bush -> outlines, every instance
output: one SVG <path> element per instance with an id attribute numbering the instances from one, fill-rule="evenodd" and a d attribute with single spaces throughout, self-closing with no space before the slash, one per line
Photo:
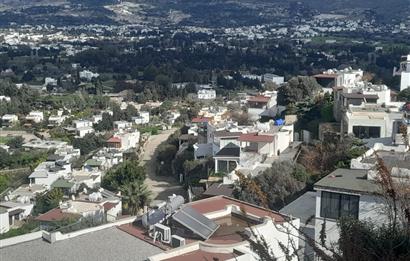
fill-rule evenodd
<path id="1" fill-rule="evenodd" d="M 36 221 L 31 219 L 28 219 L 20 228 L 12 229 L 5 233 L 0 235 L 0 240 L 17 236 L 30 233 L 34 230 L 39 227 L 39 222 Z"/>
<path id="2" fill-rule="evenodd" d="M 246 178 L 241 180 L 234 190 L 234 196 L 239 199 L 253 204 L 262 205 L 262 206 L 266 204 L 269 208 L 277 210 L 283 207 L 294 199 L 305 187 L 308 176 L 303 167 L 294 164 L 290 162 L 274 162 L 271 167 L 258 176 L 252 179 L 250 178 Z"/>

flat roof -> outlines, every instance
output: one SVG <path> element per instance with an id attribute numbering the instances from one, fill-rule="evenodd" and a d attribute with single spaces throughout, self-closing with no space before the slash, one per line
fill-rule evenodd
<path id="1" fill-rule="evenodd" d="M 316 207 L 316 192 L 310 191 L 308 191 L 281 209 L 280 212 L 281 213 L 299 218 L 301 222 L 301 224 L 305 224 L 311 217 L 315 215 Z"/>
<path id="2" fill-rule="evenodd" d="M 266 142 L 270 143 L 274 141 L 274 136 L 272 135 L 265 135 L 257 133 L 250 133 L 246 134 L 242 134 L 239 138 L 239 141 L 250 142 Z"/>
<path id="3" fill-rule="evenodd" d="M 217 196 L 193 202 L 187 204 L 200 213 L 205 214 L 218 211 L 225 210 L 226 206 L 231 205 L 235 205 L 239 207 L 244 213 L 253 215 L 262 218 L 267 216 L 273 218 L 277 222 L 281 223 L 285 221 L 285 216 L 277 212 L 261 207 L 242 201 L 234 199 L 229 197 L 223 196 Z"/>
<path id="4" fill-rule="evenodd" d="M 378 156 L 378 157 L 382 159 L 385 165 L 390 169 L 394 167 L 406 169 L 410 169 L 410 152 L 404 152 L 384 151 L 378 151 L 376 152 Z M 376 164 L 377 160 L 375 154 L 373 154 L 369 157 L 367 157 L 362 160 L 363 164 L 364 163 Z"/>
<path id="5" fill-rule="evenodd" d="M 53 261 L 93 260 L 106 261 L 118 260 L 127 261 L 142 261 L 153 255 L 163 252 L 161 249 L 141 240 L 114 227 L 112 227 L 65 240 L 59 241 L 51 244 L 41 239 L 31 241 L 7 247 L 0 249 L 1 261 L 30 261 L 34 260 Z"/>
<path id="6" fill-rule="evenodd" d="M 233 193 L 234 187 L 232 184 L 214 183 L 213 182 L 203 194 L 207 196 L 216 196 L 221 195 L 231 197 Z"/>
<path id="7" fill-rule="evenodd" d="M 379 193 L 380 191 L 379 185 L 373 180 L 367 180 L 367 170 L 357 169 L 337 169 L 331 173 L 314 184 L 314 189 L 325 189 L 345 191 L 359 192 L 369 194 Z"/>
<path id="8" fill-rule="evenodd" d="M 364 99 L 362 98 L 369 99 L 377 99 L 379 98 L 378 95 L 374 94 L 370 94 L 354 93 L 342 93 L 342 96 L 346 98 L 355 99 Z"/>

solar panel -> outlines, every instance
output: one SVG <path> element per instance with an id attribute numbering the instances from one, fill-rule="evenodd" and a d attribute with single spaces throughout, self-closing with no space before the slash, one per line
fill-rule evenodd
<path id="1" fill-rule="evenodd" d="M 219 226 L 213 221 L 204 216 L 188 206 L 186 206 L 179 211 L 173 215 L 173 219 L 185 226 L 193 232 L 205 239 L 207 239 L 217 230 Z"/>
<path id="2" fill-rule="evenodd" d="M 202 214 L 193 209 L 191 206 L 186 206 L 181 210 L 190 216 L 197 220 L 204 225 L 212 230 L 214 230 L 218 228 L 218 224 L 217 224 L 212 220 L 211 220 Z"/>

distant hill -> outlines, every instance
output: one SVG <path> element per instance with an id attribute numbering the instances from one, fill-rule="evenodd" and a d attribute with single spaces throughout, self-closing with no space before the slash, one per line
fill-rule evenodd
<path id="1" fill-rule="evenodd" d="M 370 10 L 376 13 L 379 19 L 383 19 L 390 20 L 399 17 L 406 17 L 410 16 L 410 0 L 297 0 L 308 6 L 317 10 L 321 12 L 347 12 L 353 9 L 365 9 Z M 288 2 L 285 0 L 275 0 L 278 2 Z"/>
<path id="2" fill-rule="evenodd" d="M 387 22 L 408 17 L 410 13 L 410 0 L 123 0 L 124 5 L 117 5 L 122 1 L 116 0 L 0 0 L 0 26 L 9 24 L 13 22 L 19 24 L 37 24 L 46 23 L 58 25 L 75 25 L 91 23 L 105 24 L 128 23 L 143 21 L 157 23 L 170 23 L 186 25 L 211 26 L 217 27 L 222 26 L 238 26 L 268 23 L 293 18 L 297 15 L 301 17 L 307 17 L 314 14 L 323 13 L 336 13 L 352 15 L 359 15 L 382 22 Z M 134 5 L 126 4 L 131 1 Z"/>

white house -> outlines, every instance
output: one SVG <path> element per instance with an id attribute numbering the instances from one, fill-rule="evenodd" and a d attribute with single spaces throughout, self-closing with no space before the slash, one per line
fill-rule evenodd
<path id="1" fill-rule="evenodd" d="M 114 129 L 118 130 L 122 130 L 132 127 L 132 122 L 122 121 L 114 121 Z"/>
<path id="2" fill-rule="evenodd" d="M 87 127 L 91 127 L 93 126 L 93 122 L 88 120 L 74 120 L 73 123 L 73 127 L 77 129 Z"/>
<path id="3" fill-rule="evenodd" d="M 46 161 L 39 164 L 29 176 L 30 184 L 44 185 L 49 188 L 51 187 L 52 183 L 54 183 L 57 179 L 62 178 L 67 178 L 71 172 L 71 163 L 63 161 Z"/>
<path id="4" fill-rule="evenodd" d="M 210 88 L 205 88 L 198 90 L 197 95 L 197 96 L 199 100 L 212 100 L 216 98 L 216 91 L 214 89 Z"/>
<path id="5" fill-rule="evenodd" d="M 376 170 L 368 169 L 370 161 L 364 160 L 361 164 L 361 169 L 338 169 L 323 178 L 314 185 L 316 192 L 315 236 L 316 241 L 320 243 L 320 235 L 323 227 L 323 223 L 326 222 L 325 228 L 326 236 L 326 244 L 329 246 L 337 241 L 339 237 L 339 232 L 337 224 L 338 219 L 349 216 L 356 219 L 370 221 L 376 225 L 384 225 L 388 220 L 388 215 L 386 211 L 386 200 L 382 195 L 381 188 L 376 181 Z M 392 169 L 397 162 L 402 162 L 398 164 L 406 165 L 407 171 L 410 167 L 410 154 L 403 158 L 404 155 L 400 154 L 395 155 L 396 163 L 392 162 L 392 158 L 390 154 L 386 152 L 384 159 L 385 162 L 389 162 L 386 167 Z M 409 182 L 410 173 L 392 171 L 393 180 L 399 180 L 402 182 Z M 374 166 L 376 160 L 373 156 L 373 165 Z M 355 163 L 356 168 L 359 165 Z"/>
<path id="6" fill-rule="evenodd" d="M 11 229 L 9 228 L 18 227 L 18 221 L 20 221 L 24 219 L 31 214 L 34 205 L 30 203 L 23 203 L 11 201 L 4 201 L 0 202 L 0 234 L 6 233 Z"/>
<path id="7" fill-rule="evenodd" d="M 175 124 L 175 122 L 181 115 L 179 111 L 170 111 L 167 116 L 167 119 L 170 125 L 171 123 L 171 125 Z"/>
<path id="8" fill-rule="evenodd" d="M 53 86 L 57 86 L 58 81 L 56 81 L 58 80 L 51 77 L 45 77 L 44 81 L 44 85 L 46 86 L 50 85 Z"/>
<path id="9" fill-rule="evenodd" d="M 365 104 L 358 106 L 350 105 L 344 113 L 341 123 L 342 128 L 341 133 L 352 134 L 357 137 L 362 139 L 375 138 L 390 138 L 394 139 L 396 135 L 399 131 L 399 127 L 403 119 L 403 115 L 397 107 L 392 106 L 364 105 Z"/>
<path id="10" fill-rule="evenodd" d="M 86 135 L 92 133 L 96 132 L 95 131 L 93 127 L 81 127 L 76 129 L 76 136 L 82 138 Z"/>
<path id="11" fill-rule="evenodd" d="M 147 111 L 140 111 L 139 114 L 140 115 L 136 117 L 132 117 L 132 121 L 136 124 L 139 125 L 144 124 L 148 124 L 150 121 L 150 113 Z"/>
<path id="12" fill-rule="evenodd" d="M 129 131 L 129 132 L 118 133 L 114 134 L 111 138 L 107 140 L 107 146 L 111 148 L 116 148 L 125 151 L 129 149 L 136 148 L 138 147 L 140 136 L 140 132 L 137 130 L 133 131 Z"/>
<path id="13" fill-rule="evenodd" d="M 263 75 L 263 79 L 265 83 L 272 83 L 278 86 L 284 83 L 284 78 L 285 77 L 276 75 L 274 74 L 268 73 Z"/>
<path id="14" fill-rule="evenodd" d="M 37 111 L 33 111 L 29 113 L 26 117 L 26 121 L 34 123 L 39 123 L 43 121 L 44 120 L 44 116 L 43 112 Z"/>
<path id="15" fill-rule="evenodd" d="M 410 88 L 410 54 L 406 56 L 403 56 L 402 58 L 402 62 L 401 60 L 399 71 L 394 70 L 394 75 L 399 75 L 401 76 L 400 91 L 402 91 L 408 88 Z"/>
<path id="16" fill-rule="evenodd" d="M 11 126 L 15 124 L 19 121 L 18 118 L 18 116 L 14 114 L 6 114 L 2 116 L 2 125 L 5 126 Z"/>
<path id="17" fill-rule="evenodd" d="M 79 72 L 79 75 L 81 79 L 85 79 L 89 81 L 90 81 L 94 78 L 98 78 L 99 76 L 99 74 L 97 73 L 93 73 L 92 71 L 86 70 L 84 70 Z"/>
<path id="18" fill-rule="evenodd" d="M 5 102 L 10 102 L 11 100 L 11 98 L 7 96 L 0 95 L 0 101 Z"/>
<path id="19" fill-rule="evenodd" d="M 51 116 L 50 116 L 48 120 L 49 126 L 59 126 L 69 117 L 65 115 L 53 115 Z"/>
<path id="20" fill-rule="evenodd" d="M 248 111 L 248 116 L 250 120 L 254 121 L 258 120 L 261 116 L 265 116 L 272 117 L 276 116 L 277 108 L 277 92 L 275 91 L 269 92 L 267 91 L 263 93 L 255 96 L 252 96 L 247 99 Z"/>

